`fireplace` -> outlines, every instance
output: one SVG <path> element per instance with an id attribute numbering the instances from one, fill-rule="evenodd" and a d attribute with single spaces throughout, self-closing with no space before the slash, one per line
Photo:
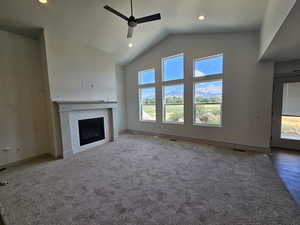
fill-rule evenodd
<path id="1" fill-rule="evenodd" d="M 60 123 L 62 139 L 62 152 L 57 154 L 57 157 L 67 158 L 81 151 L 84 151 L 89 149 L 93 149 L 98 146 L 114 140 L 118 137 L 117 116 L 116 117 L 117 103 L 115 102 L 58 102 L 60 118 Z"/>
<path id="2" fill-rule="evenodd" d="M 96 118 L 80 120 L 78 122 L 79 132 L 80 146 L 86 145 L 92 143 L 105 139 L 105 132 L 104 121 L 104 117 L 99 117 L 101 118 Z"/>

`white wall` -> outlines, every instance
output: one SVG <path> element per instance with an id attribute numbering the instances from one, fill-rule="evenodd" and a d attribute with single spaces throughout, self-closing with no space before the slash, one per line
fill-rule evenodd
<path id="1" fill-rule="evenodd" d="M 125 67 L 126 78 L 128 129 L 133 130 L 160 133 L 179 136 L 195 138 L 259 147 L 269 147 L 271 124 L 272 89 L 273 79 L 273 63 L 261 63 L 257 62 L 257 58 L 259 51 L 259 33 L 246 33 L 194 35 L 177 35 L 171 36 Z M 138 89 L 137 85 L 138 77 L 138 71 L 153 67 L 155 68 L 158 81 L 161 81 L 161 58 L 177 54 L 183 52 L 185 55 L 185 125 L 173 125 L 161 124 L 161 90 L 157 90 L 157 109 L 159 120 L 157 123 L 151 123 L 139 122 L 138 95 Z M 224 112 L 223 116 L 224 126 L 220 128 L 214 127 L 206 127 L 192 126 L 192 65 L 193 57 L 203 57 L 217 54 L 224 53 Z"/>
<path id="2" fill-rule="evenodd" d="M 264 54 L 268 48 L 274 38 L 276 34 L 294 6 L 296 2 L 296 0 L 269 0 L 264 19 L 262 24 L 261 31 L 261 35 L 260 40 L 261 38 L 260 50 L 259 54 L 260 58 L 263 57 Z"/>
<path id="3" fill-rule="evenodd" d="M 125 77 L 124 69 L 123 67 L 118 65 L 117 67 L 116 65 L 116 76 L 117 88 L 117 92 L 118 112 L 118 126 L 119 132 L 125 131 L 127 128 L 127 120 L 126 101 L 126 96 Z"/>
<path id="4" fill-rule="evenodd" d="M 29 39 L 10 33 L 4 31 L 0 31 L 0 120 L 0 165 L 9 163 L 21 160 L 46 153 L 50 152 L 49 145 L 49 133 L 47 119 L 47 111 L 45 103 L 46 99 L 46 87 L 44 86 L 41 66 L 39 42 L 34 40 Z M 10 151 L 2 151 L 8 147 Z"/>
<path id="5" fill-rule="evenodd" d="M 126 129 L 126 122 L 124 85 L 125 85 L 122 68 L 117 66 L 112 55 L 100 50 L 83 44 L 83 43 L 67 39 L 63 36 L 44 29 L 43 35 L 42 46 L 44 60 L 43 67 L 45 69 L 44 76 L 47 77 L 50 91 L 50 102 L 48 102 L 48 107 L 50 112 L 49 121 L 51 128 L 51 136 L 53 144 L 52 154 L 56 157 L 59 157 L 62 151 L 59 118 L 57 110 L 52 102 L 59 101 L 97 101 L 101 100 L 108 101 L 118 101 L 118 128 L 120 132 Z"/>
<path id="6" fill-rule="evenodd" d="M 115 65 L 113 57 L 109 54 L 95 48 L 84 45 L 81 43 L 66 39 L 62 36 L 55 35 L 51 32 L 45 31 L 44 33 L 45 37 L 46 51 L 48 63 L 48 71 L 51 97 L 52 101 L 78 101 L 83 100 L 94 101 L 92 100 L 116 101 L 116 88 Z"/>

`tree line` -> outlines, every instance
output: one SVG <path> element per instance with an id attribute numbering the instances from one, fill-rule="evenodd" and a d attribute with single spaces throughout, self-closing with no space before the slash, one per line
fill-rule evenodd
<path id="1" fill-rule="evenodd" d="M 221 103 L 222 99 L 219 97 L 212 97 L 208 98 L 202 97 L 196 97 L 195 100 L 196 103 Z M 184 101 L 182 97 L 173 96 L 171 97 L 166 97 L 166 104 L 183 104 Z M 146 98 L 144 99 L 143 100 L 143 104 L 155 104 L 155 98 Z"/>

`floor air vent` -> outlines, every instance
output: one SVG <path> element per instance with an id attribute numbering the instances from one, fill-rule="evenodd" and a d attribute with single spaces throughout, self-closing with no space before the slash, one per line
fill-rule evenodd
<path id="1" fill-rule="evenodd" d="M 233 149 L 233 150 L 238 152 L 242 152 L 246 153 L 248 151 L 239 149 Z"/>

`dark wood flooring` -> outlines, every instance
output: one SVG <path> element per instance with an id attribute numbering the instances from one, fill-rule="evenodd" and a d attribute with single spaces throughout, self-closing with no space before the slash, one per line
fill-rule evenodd
<path id="1" fill-rule="evenodd" d="M 285 184 L 288 190 L 292 196 L 299 206 L 300 206 L 300 151 L 292 151 L 277 149 L 273 149 L 271 158 L 274 166 L 282 180 Z"/>

